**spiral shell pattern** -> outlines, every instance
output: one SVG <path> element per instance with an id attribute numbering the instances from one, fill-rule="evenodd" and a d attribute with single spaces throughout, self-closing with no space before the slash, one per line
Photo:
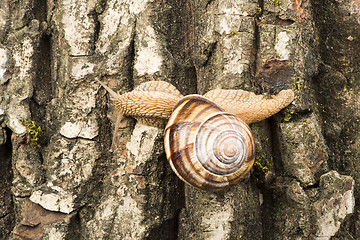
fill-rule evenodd
<path id="1" fill-rule="evenodd" d="M 172 168 L 179 178 L 191 185 L 200 189 L 213 191 L 225 189 L 233 185 L 243 178 L 246 173 L 251 169 L 255 158 L 255 149 L 253 137 L 250 129 L 246 123 L 234 115 L 227 113 L 219 106 L 204 97 L 197 95 L 191 95 L 181 99 L 176 105 L 165 129 L 165 139 L 164 137 L 166 155 Z"/>

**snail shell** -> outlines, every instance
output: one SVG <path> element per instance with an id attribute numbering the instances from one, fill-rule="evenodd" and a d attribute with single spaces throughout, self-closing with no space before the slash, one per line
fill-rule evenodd
<path id="1" fill-rule="evenodd" d="M 255 151 L 254 138 L 248 125 L 239 118 L 232 114 L 225 112 L 222 108 L 206 98 L 199 95 L 190 95 L 183 98 L 175 105 L 174 110 L 166 126 L 164 141 L 167 158 L 173 170 L 180 179 L 193 186 L 205 190 L 211 190 L 215 191 L 230 187 L 242 179 L 247 172 L 251 169 L 255 159 Z"/>

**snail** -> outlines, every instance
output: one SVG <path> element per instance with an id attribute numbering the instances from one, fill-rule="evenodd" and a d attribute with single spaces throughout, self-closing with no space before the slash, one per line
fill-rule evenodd
<path id="1" fill-rule="evenodd" d="M 194 95 L 183 96 L 173 85 L 164 81 L 149 81 L 140 85 L 130 92 L 120 95 L 115 92 L 98 79 L 95 79 L 114 97 L 116 109 L 119 115 L 115 128 L 115 137 L 122 115 L 130 116 L 145 124 L 160 127 L 165 127 L 164 143 L 166 155 L 172 169 L 181 180 L 199 189 L 213 191 L 225 189 L 235 184 L 245 176 L 251 169 L 255 159 L 255 149 L 254 138 L 248 124 L 262 120 L 278 112 L 294 100 L 294 94 L 292 90 L 283 90 L 271 98 L 241 90 L 226 90 L 218 89 L 210 91 L 203 96 L 194 94 Z"/>

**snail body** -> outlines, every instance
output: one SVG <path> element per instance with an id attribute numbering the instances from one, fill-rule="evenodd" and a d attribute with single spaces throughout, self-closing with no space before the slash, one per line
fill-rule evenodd
<path id="1" fill-rule="evenodd" d="M 164 141 L 167 158 L 174 172 L 185 182 L 199 189 L 214 191 L 225 189 L 233 185 L 243 178 L 250 171 L 255 159 L 255 150 L 254 139 L 248 124 L 262 120 L 276 113 L 293 101 L 294 95 L 293 90 L 284 90 L 271 98 L 240 90 L 213 90 L 204 95 L 189 95 L 184 97 L 173 85 L 162 81 L 151 81 L 141 84 L 131 92 L 120 95 L 116 93 L 99 80 L 97 80 L 115 99 L 115 105 L 120 118 L 124 115 L 130 116 L 145 124 L 160 127 L 164 127 L 166 122 Z M 118 128 L 118 121 L 116 122 L 114 137 Z"/>
<path id="2" fill-rule="evenodd" d="M 115 100 L 115 106 L 120 119 L 123 115 L 130 116 L 143 123 L 149 125 L 159 127 L 164 127 L 172 112 L 173 106 L 183 97 L 179 91 L 171 84 L 164 81 L 151 81 L 143 83 L 130 92 L 120 95 L 118 94 L 108 87 L 101 81 L 97 80 L 112 96 Z"/>

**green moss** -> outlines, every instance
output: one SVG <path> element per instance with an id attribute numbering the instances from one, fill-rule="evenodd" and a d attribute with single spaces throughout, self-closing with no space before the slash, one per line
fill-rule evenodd
<path id="1" fill-rule="evenodd" d="M 40 126 L 36 126 L 36 125 L 35 121 L 28 120 L 26 119 L 22 119 L 24 120 L 20 120 L 20 123 L 26 127 L 26 131 L 27 131 L 30 137 L 30 141 L 29 141 L 31 146 L 38 146 L 39 144 L 38 145 L 39 136 L 42 131 Z"/>
<path id="2" fill-rule="evenodd" d="M 296 85 L 298 91 L 300 91 L 303 87 L 303 82 L 297 82 Z"/>
<path id="3" fill-rule="evenodd" d="M 269 161 L 268 162 L 263 154 L 262 153 L 260 156 L 256 158 L 254 165 L 257 169 L 264 173 L 268 172 L 269 171 L 272 164 L 272 159 L 271 157 Z"/>
<path id="4" fill-rule="evenodd" d="M 273 0 L 273 4 L 276 6 L 280 6 L 281 4 L 282 3 L 278 0 Z"/>
<path id="5" fill-rule="evenodd" d="M 233 236 L 229 239 L 234 240 L 241 240 L 242 238 L 241 234 L 240 236 L 236 235 Z"/>
<path id="6" fill-rule="evenodd" d="M 273 158 L 271 157 L 268 161 L 266 158 L 264 155 L 265 154 L 260 154 L 260 156 L 256 157 L 254 164 L 254 175 L 256 182 L 260 184 L 264 183 L 266 173 L 269 171 L 272 165 Z"/>
<path id="7" fill-rule="evenodd" d="M 290 111 L 286 113 L 284 119 L 283 118 L 284 122 L 286 122 L 290 121 L 290 120 L 295 112 L 294 111 L 292 108 Z"/>

